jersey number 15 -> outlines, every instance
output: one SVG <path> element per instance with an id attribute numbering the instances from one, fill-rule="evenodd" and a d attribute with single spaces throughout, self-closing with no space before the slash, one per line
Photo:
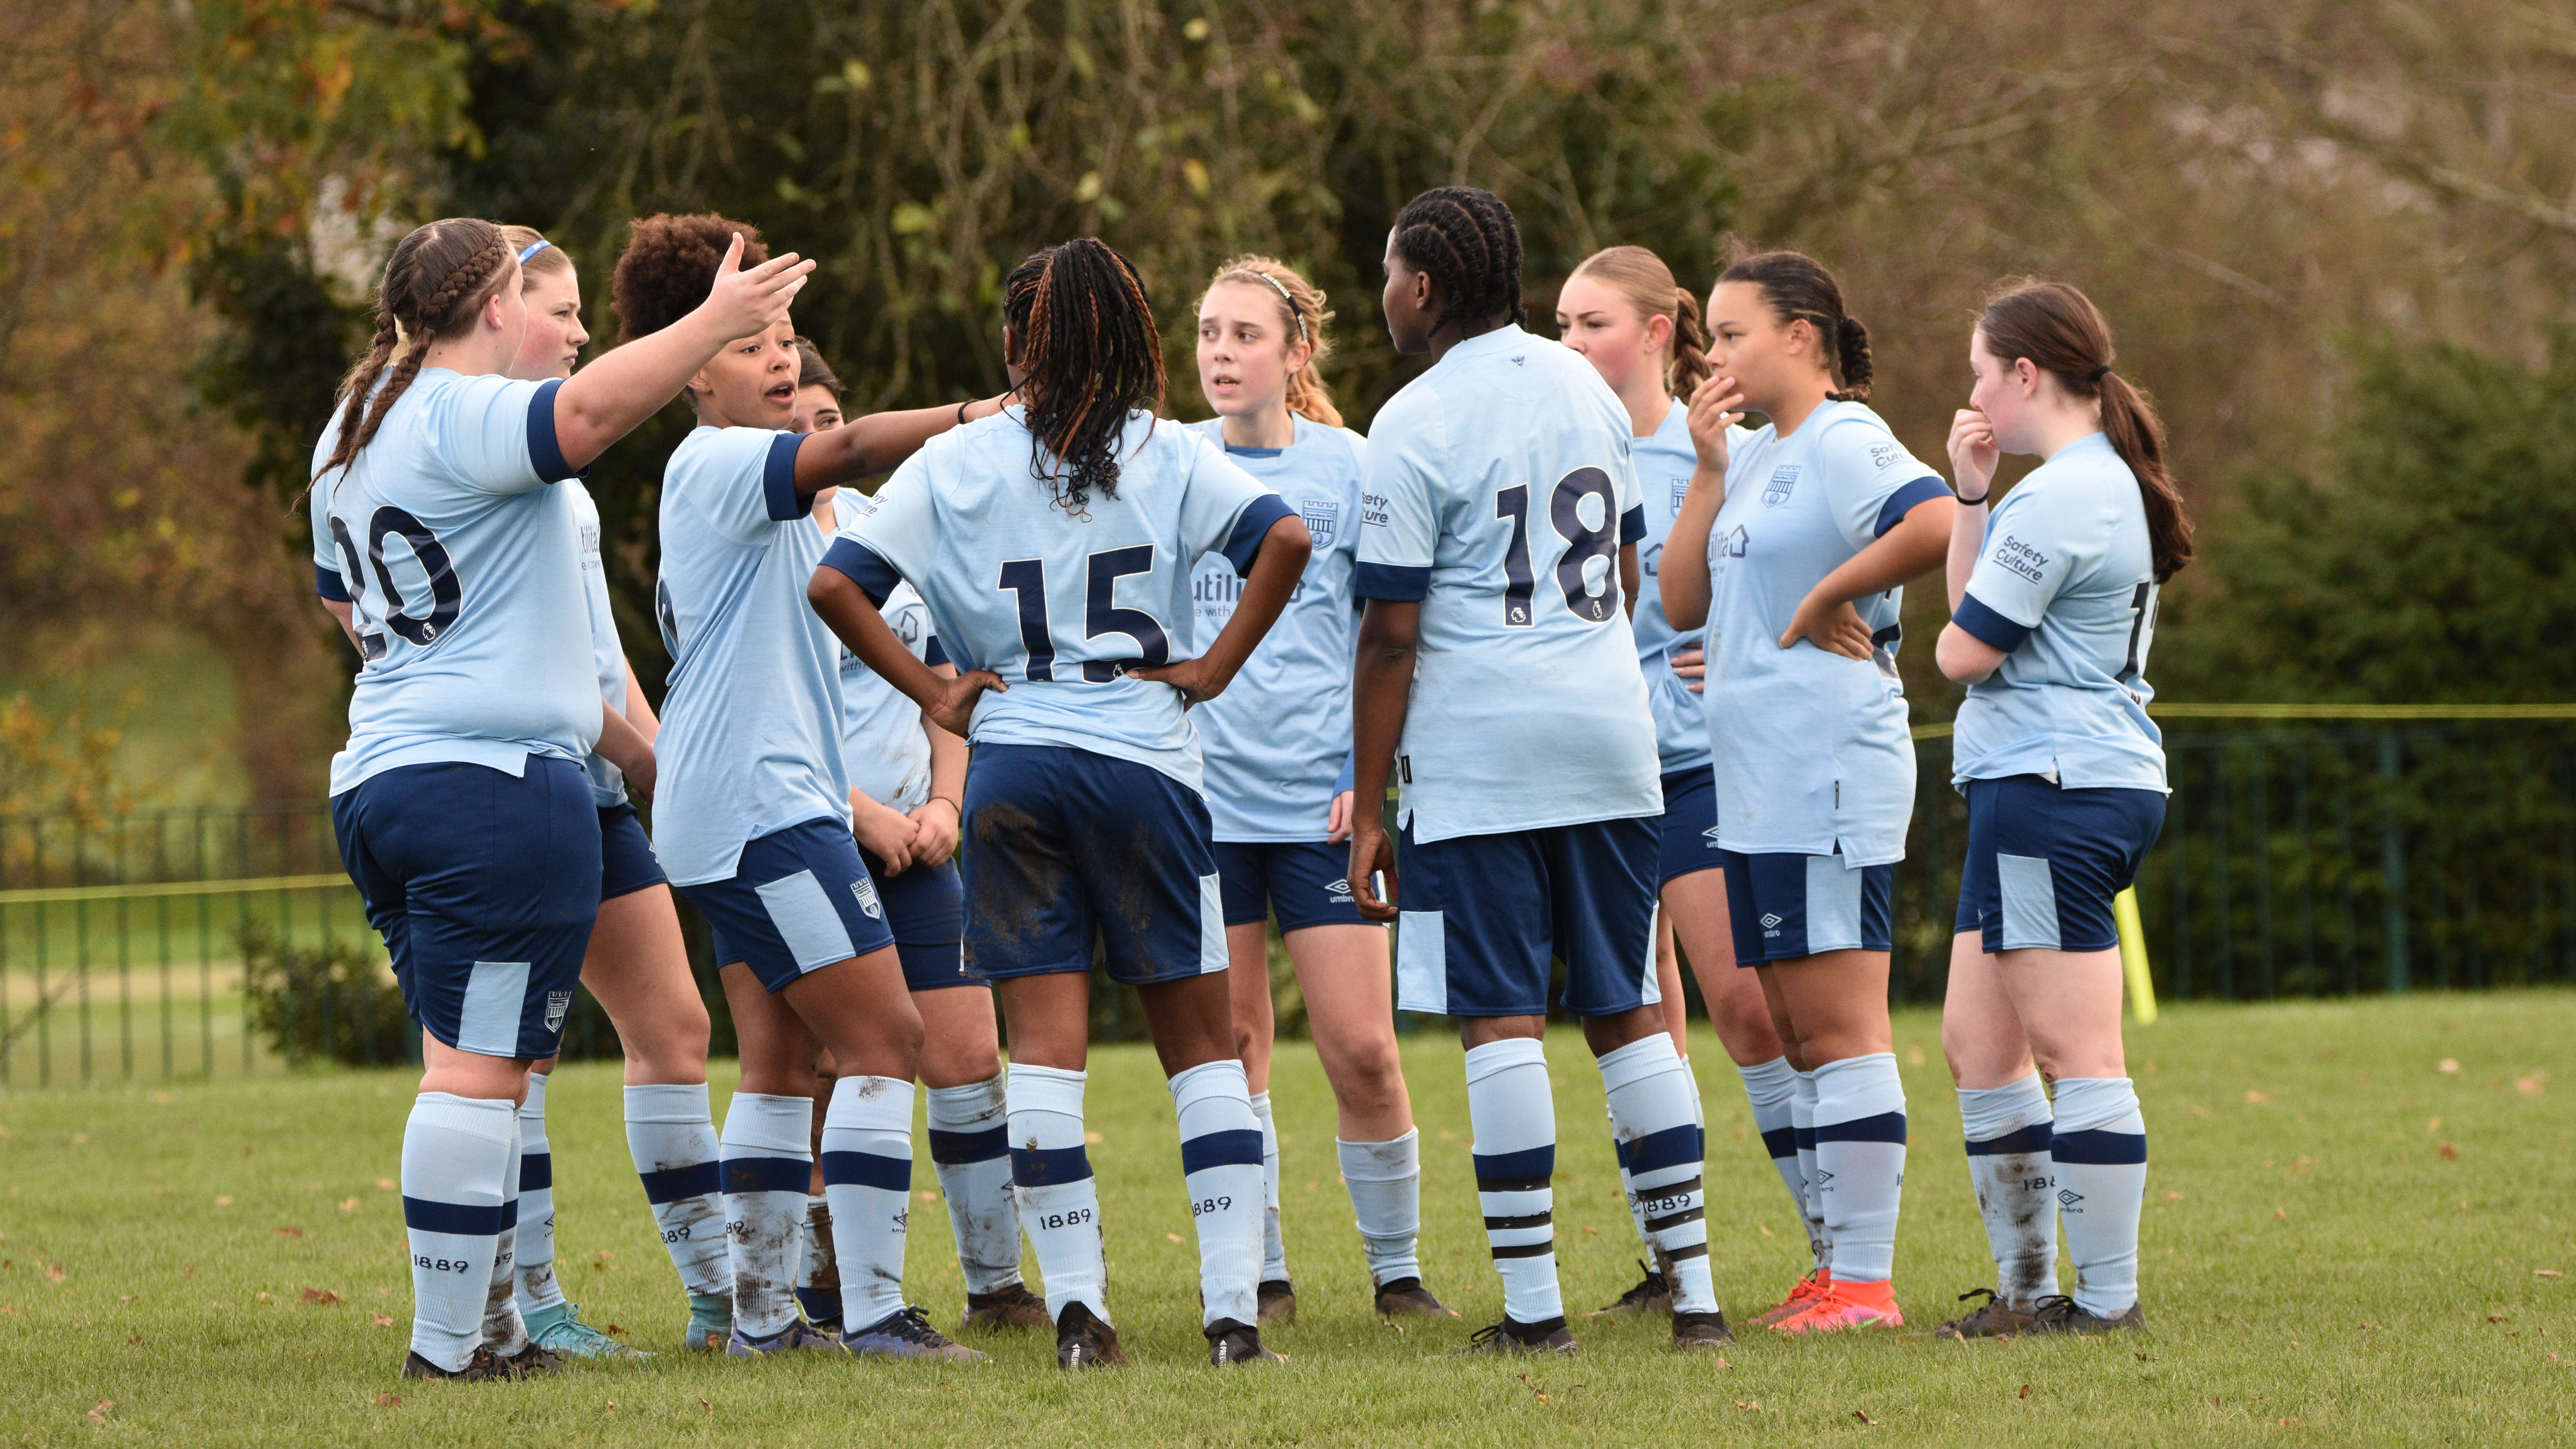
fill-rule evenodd
<path id="1" fill-rule="evenodd" d="M 1170 662 L 1170 640 L 1154 615 L 1114 604 L 1114 591 L 1118 578 L 1152 572 L 1156 551 L 1150 543 L 1088 554 L 1085 611 L 1085 640 L 1123 633 L 1138 645 L 1138 658 L 1125 662 L 1153 666 Z M 1052 639 L 1044 559 L 1004 561 L 999 571 L 998 588 L 1015 595 L 1021 641 L 1027 657 L 1026 680 L 1054 682 L 1056 650 Z M 1107 683 L 1120 676 L 1122 661 L 1084 660 L 1081 675 L 1086 683 Z"/>

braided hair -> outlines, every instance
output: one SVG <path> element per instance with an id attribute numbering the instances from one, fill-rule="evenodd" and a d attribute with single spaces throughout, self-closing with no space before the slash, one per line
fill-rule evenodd
<path id="1" fill-rule="evenodd" d="M 1394 221 L 1392 250 L 1410 266 L 1431 276 L 1441 291 L 1443 308 L 1433 324 L 1433 333 L 1454 322 L 1464 325 L 1506 315 L 1515 325 L 1527 325 L 1521 290 L 1522 243 L 1512 212 L 1495 193 L 1475 187 L 1441 187 L 1422 192 L 1405 205 Z"/>
<path id="2" fill-rule="evenodd" d="M 1825 266 L 1802 253 L 1784 251 L 1749 252 L 1734 259 L 1719 276 L 1719 283 L 1742 282 L 1759 286 L 1776 319 L 1784 326 L 1803 319 L 1816 329 L 1831 376 L 1840 386 L 1827 394 L 1829 400 L 1867 402 L 1874 370 L 1867 330 L 1857 319 L 1846 314 L 1838 282 Z"/>
<path id="3" fill-rule="evenodd" d="M 1031 476 L 1049 485 L 1059 506 L 1080 514 L 1094 489 L 1114 500 L 1120 469 L 1116 451 L 1133 412 L 1159 413 L 1167 390 L 1162 347 L 1147 293 L 1133 268 L 1122 255 L 1095 237 L 1067 241 L 1026 257 L 1005 279 L 1004 318 L 1017 343 L 1027 424 L 1032 436 Z"/>
<path id="4" fill-rule="evenodd" d="M 378 291 L 376 327 L 369 350 L 344 377 L 338 400 L 341 413 L 332 454 L 314 477 L 349 466 L 375 435 L 388 412 L 413 382 L 432 343 L 466 334 L 485 305 L 517 271 L 515 252 L 499 226 L 474 218 L 446 218 L 426 224 L 402 239 L 388 260 Z"/>

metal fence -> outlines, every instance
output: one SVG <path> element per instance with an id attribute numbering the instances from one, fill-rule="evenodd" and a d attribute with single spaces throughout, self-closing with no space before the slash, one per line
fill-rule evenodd
<path id="1" fill-rule="evenodd" d="M 2534 712 L 2335 711 L 2336 718 L 2207 719 L 2164 708 L 2172 786 L 2165 828 L 2138 881 L 2156 988 L 2166 998 L 2264 998 L 2576 981 L 2576 707 Z M 391 977 L 338 859 L 326 804 L 0 820 L 0 1087 L 283 1071 L 337 1018 L 380 1008 Z M 1937 1002 L 1945 983 L 1966 811 L 1948 782 L 1949 746 L 1937 725 L 1919 743 L 1921 780 L 1908 858 L 1896 874 L 1894 999 Z M 347 970 L 331 984 L 289 992 L 284 971 L 256 1001 L 244 988 L 282 952 L 316 960 L 338 948 Z M 614 1054 L 614 1032 L 585 992 L 567 1026 L 567 1056 Z M 723 1051 L 731 1034 L 700 926 L 683 904 L 683 922 Z M 412 1032 L 361 1028 L 361 1057 L 389 1062 L 417 1056 Z M 1103 993 L 1095 1026 L 1128 1035 L 1136 1014 L 1120 993 Z"/>

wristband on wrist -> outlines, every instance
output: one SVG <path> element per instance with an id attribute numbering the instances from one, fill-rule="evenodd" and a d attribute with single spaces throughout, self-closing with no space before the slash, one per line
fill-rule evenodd
<path id="1" fill-rule="evenodd" d="M 950 797 L 934 794 L 928 799 L 941 803 L 947 803 L 951 805 L 952 810 L 962 822 L 962 806 L 960 802 Z"/>
<path id="2" fill-rule="evenodd" d="M 1991 488 L 1986 492 L 1973 499 L 1961 497 L 1956 501 L 1962 506 L 1980 506 L 1985 504 L 1991 496 Z"/>
<path id="3" fill-rule="evenodd" d="M 959 403 L 957 414 L 957 425 L 962 426 L 967 422 L 966 411 L 972 399 Z"/>

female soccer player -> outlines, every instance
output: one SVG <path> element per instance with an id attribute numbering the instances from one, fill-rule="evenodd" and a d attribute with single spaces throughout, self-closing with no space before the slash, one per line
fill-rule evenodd
<path id="1" fill-rule="evenodd" d="M 2082 291 L 2063 283 L 2010 282 L 1989 300 L 1972 336 L 1970 405 L 1956 414 L 1947 446 L 1963 500 L 1949 543 L 1948 583 L 1953 615 L 1935 650 L 1944 674 L 1970 687 L 1958 715 L 1953 779 L 1969 801 L 1969 836 L 1943 1026 L 1944 1048 L 1959 1088 L 1971 1171 L 1999 1275 L 1983 1306 L 1940 1330 L 1962 1338 L 2012 1332 L 2093 1333 L 2143 1326 L 2136 1281 L 2147 1142 L 2121 1039 L 2122 972 L 2111 905 L 2159 834 L 2168 793 L 2160 732 L 2145 711 L 2152 692 L 2144 677 L 2160 586 L 2191 559 L 2191 526 L 2164 460 L 2164 427 L 2146 396 L 2117 373 L 2110 326 Z M 2046 460 L 1985 515 L 1999 454 L 2034 454 Z M 2079 1283 L 2071 1296 L 2055 1292 L 2055 1220 L 2060 1211 Z M 2041 1071 L 2055 1082 L 2054 1110 L 2041 1088 Z"/>
<path id="2" fill-rule="evenodd" d="M 1769 423 L 1733 449 L 1723 471 L 1703 455 L 1672 529 L 1660 578 L 1666 615 L 1677 629 L 1707 625 L 1712 640 L 1705 706 L 1717 789 L 1717 825 L 1738 964 L 1755 968 L 1798 1080 L 1792 1116 L 1801 1164 L 1829 1259 L 1772 1312 L 1783 1333 L 1902 1323 L 1890 1280 L 1907 1131 L 1886 1003 L 1892 863 L 1902 856 L 1914 789 L 1914 757 L 1896 663 L 1902 583 L 1928 569 L 1946 546 L 1953 497 L 1865 405 L 1871 373 L 1868 337 L 1825 267 L 1795 252 L 1743 256 L 1723 271 L 1711 300 L 1712 364 Z"/>
<path id="3" fill-rule="evenodd" d="M 1345 427 L 1317 370 L 1329 351 L 1324 293 L 1275 258 L 1242 255 L 1217 269 L 1199 305 L 1197 358 L 1201 387 L 1217 418 L 1192 427 L 1299 513 L 1315 544 L 1303 578 L 1276 626 L 1226 694 L 1196 711 L 1226 919 L 1235 1036 L 1263 1134 L 1266 1211 L 1260 1318 L 1291 1321 L 1296 1310 L 1280 1228 L 1278 1142 L 1268 1094 L 1274 1027 L 1266 934 L 1273 909 L 1303 993 L 1317 1051 L 1337 1101 L 1339 1169 L 1352 1198 L 1380 1314 L 1446 1314 L 1420 1278 L 1418 1145 L 1395 1043 L 1387 930 L 1360 917 L 1344 876 L 1349 815 L 1349 673 L 1355 618 L 1350 592 L 1366 441 Z M 1208 554 L 1192 582 L 1199 638 L 1211 640 L 1230 618 L 1243 582 L 1223 553 Z"/>
<path id="4" fill-rule="evenodd" d="M 929 446 L 878 491 L 872 511 L 849 522 L 811 582 L 811 602 L 862 663 L 975 747 L 965 796 L 965 963 L 996 981 L 1009 1026 L 1008 1129 L 1014 1180 L 1067 1369 L 1123 1359 L 1106 1307 L 1099 1205 L 1082 1135 L 1090 971 L 1096 934 L 1112 979 L 1136 986 L 1169 1082 L 1200 1250 L 1204 1329 L 1215 1364 L 1271 1360 L 1256 1327 L 1262 1200 L 1261 1141 L 1229 1015 L 1221 896 L 1195 736 L 1183 708 L 1221 694 L 1277 617 L 1308 562 L 1309 535 L 1294 513 L 1198 434 L 1154 418 L 1165 391 L 1160 342 L 1143 288 L 1123 256 L 1087 237 L 1032 254 L 1005 278 L 1003 352 L 1021 403 Z M 1187 660 L 1190 569 L 1209 550 L 1223 550 L 1246 581 L 1234 617 L 1198 657 Z M 879 610 L 904 581 L 919 591 L 952 658 L 978 666 L 944 680 L 902 644 Z"/>
<path id="5" fill-rule="evenodd" d="M 963 740 L 925 720 L 921 710 L 843 649 L 838 662 L 843 698 L 841 745 L 855 835 L 894 937 L 906 982 L 925 1027 L 920 1081 L 928 1088 L 930 1141 L 968 1294 L 960 1331 L 1039 1327 L 1047 1322 L 1043 1303 L 1019 1279 L 1020 1228 L 1009 1176 L 1003 1072 L 989 984 L 961 961 L 962 895 L 955 864 L 966 753 Z M 817 1169 L 797 1293 L 810 1323 L 834 1333 L 844 1318 L 838 1270 L 831 1253 L 829 1210 Z M 801 337 L 798 399 L 792 432 L 827 431 L 840 425 L 839 381 L 811 343 Z M 906 585 L 887 601 L 885 615 L 906 647 L 946 678 L 954 677 L 918 595 Z M 869 504 L 853 491 L 827 490 L 817 496 L 817 512 L 846 522 Z M 835 1089 L 835 1074 L 825 1062 L 818 1098 Z"/>
<path id="6" fill-rule="evenodd" d="M 518 1112 L 531 1062 L 554 1055 L 598 909 L 603 878 L 599 816 L 584 768 L 603 727 L 572 496 L 558 486 L 647 417 L 730 339 L 779 319 L 811 266 L 788 255 L 741 270 L 739 247 L 728 249 L 661 337 L 612 351 L 570 380 L 512 381 L 529 321 L 517 251 L 490 222 L 449 218 L 420 227 L 395 247 L 380 284 L 375 340 L 349 376 L 314 457 L 319 539 L 327 536 L 363 663 L 351 702 L 351 739 L 332 764 L 334 823 L 340 849 L 424 1034 L 425 1075 L 406 1129 L 402 1178 L 416 1302 L 405 1377 L 494 1379 L 560 1363 L 525 1340 L 501 1243 L 515 1216 L 520 1160 Z"/>
<path id="7" fill-rule="evenodd" d="M 668 461 L 661 500 L 658 614 L 673 660 L 659 750 L 654 842 L 674 881 L 709 920 L 743 1066 L 719 1141 L 736 1303 L 728 1351 L 741 1356 L 818 1347 L 892 1357 L 981 1358 L 945 1339 L 899 1297 L 911 1164 L 911 1101 L 923 1040 L 882 904 L 851 837 L 836 649 L 802 604 L 805 581 L 828 541 L 810 511 L 817 492 L 894 466 L 972 406 L 879 414 L 811 435 L 788 433 L 800 363 L 785 316 L 733 340 L 685 382 L 699 424 Z M 614 307 L 628 336 L 649 337 L 672 325 L 730 233 L 759 251 L 757 233 L 717 216 L 659 216 L 639 220 L 613 279 Z M 826 1117 L 822 1157 L 845 1300 L 856 1296 L 837 1340 L 803 1323 L 791 1289 L 809 1188 L 813 1066 L 817 1044 L 830 1050 L 840 1072 Z"/>
<path id="8" fill-rule="evenodd" d="M 1505 1300 L 1502 1320 L 1475 1335 L 1471 1353 L 1574 1352 L 1557 1281 L 1551 1214 L 1556 1128 L 1543 1040 L 1552 955 L 1567 964 L 1564 1006 L 1583 1019 L 1651 1241 L 1672 1264 L 1673 1344 L 1687 1350 L 1732 1341 L 1710 1286 L 1697 1103 L 1660 1009 L 1652 940 L 1661 797 L 1653 722 L 1624 607 L 1638 589 L 1636 546 L 1646 526 L 1631 460 L 1631 420 L 1599 375 L 1570 350 L 1523 331 L 1520 240 L 1510 211 L 1489 191 L 1446 187 L 1419 194 L 1398 214 L 1385 255 L 1384 309 L 1397 351 L 1434 360 L 1377 414 L 1363 499 L 1355 594 L 1366 601 L 1353 677 L 1356 799 L 1381 801 L 1391 765 L 1401 780 L 1402 869 L 1375 808 L 1354 810 L 1347 880 L 1368 918 L 1397 921 L 1399 1005 L 1462 1019 L 1477 1185 Z"/>
<path id="9" fill-rule="evenodd" d="M 1657 729 L 1663 799 L 1657 961 L 1664 1016 L 1689 1074 L 1683 993 L 1673 943 L 1680 936 L 1721 1042 L 1739 1071 L 1765 1148 L 1805 1221 L 1804 1196 L 1788 1111 L 1794 1080 L 1755 976 L 1736 969 L 1717 839 L 1713 772 L 1702 700 L 1705 659 L 1699 630 L 1676 631 L 1665 618 L 1658 585 L 1643 586 L 1631 620 Z M 1708 339 L 1697 298 L 1676 284 L 1666 264 L 1648 248 L 1620 245 L 1586 258 L 1560 290 L 1555 316 L 1563 341 L 1598 370 L 1627 410 L 1648 531 L 1639 549 L 1642 575 L 1656 580 L 1665 543 L 1697 462 L 1686 399 L 1710 378 Z M 1669 1311 L 1668 1277 L 1659 1265 L 1603 1313 Z M 1741 426 L 1732 387 L 1721 386 L 1713 462 L 1722 470 L 1729 447 L 1751 435 Z M 1628 1199 L 1642 1239 L 1646 1237 L 1642 1200 L 1632 1189 Z"/>

